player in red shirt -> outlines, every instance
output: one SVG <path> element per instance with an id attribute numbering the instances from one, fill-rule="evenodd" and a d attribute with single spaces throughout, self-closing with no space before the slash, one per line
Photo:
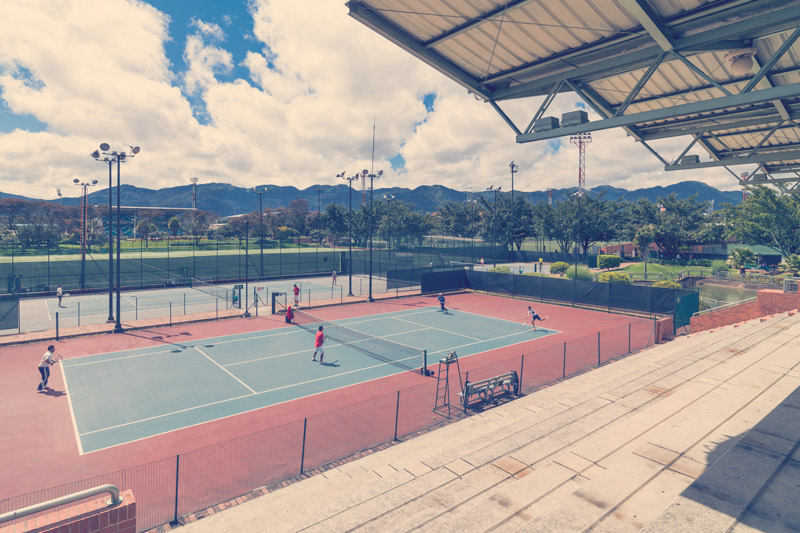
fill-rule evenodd
<path id="1" fill-rule="evenodd" d="M 324 326 L 320 325 L 316 334 L 315 339 L 315 349 L 312 357 L 312 361 L 316 361 L 316 356 L 318 352 L 320 356 L 319 363 L 323 365 L 324 351 L 323 344 L 326 339 L 325 335 L 323 331 L 323 327 Z"/>
<path id="2" fill-rule="evenodd" d="M 296 285 L 298 284 L 294 284 L 293 290 L 294 296 L 294 301 L 295 307 L 299 307 L 299 302 L 300 288 Z"/>

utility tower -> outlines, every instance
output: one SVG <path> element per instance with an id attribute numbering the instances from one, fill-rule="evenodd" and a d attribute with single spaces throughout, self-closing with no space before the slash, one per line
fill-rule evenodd
<path id="1" fill-rule="evenodd" d="M 548 205 L 552 206 L 552 201 L 553 193 L 555 189 L 551 188 L 547 188 L 546 191 L 548 194 Z"/>
<path id="2" fill-rule="evenodd" d="M 586 132 L 576 135 L 570 137 L 570 143 L 574 144 L 578 146 L 579 152 L 578 183 L 578 192 L 581 192 L 585 190 L 585 153 L 587 145 L 592 142 L 591 133 Z"/>
<path id="3" fill-rule="evenodd" d="M 750 176 L 750 173 L 746 172 L 742 172 L 740 176 L 740 181 L 743 185 L 744 184 Z M 749 191 L 745 188 L 742 192 L 742 203 L 746 202 L 747 200 L 749 195 Z"/>
<path id="4" fill-rule="evenodd" d="M 198 181 L 198 177 L 190 177 L 190 183 L 191 181 L 193 187 L 192 206 L 195 210 L 197 207 L 197 193 L 196 186 Z"/>

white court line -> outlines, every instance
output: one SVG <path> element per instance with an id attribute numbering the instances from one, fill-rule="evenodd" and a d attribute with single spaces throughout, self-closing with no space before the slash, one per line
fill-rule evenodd
<path id="1" fill-rule="evenodd" d="M 80 434 L 82 436 L 90 435 L 96 433 L 149 421 L 199 409 L 253 396 L 253 394 L 238 396 L 187 408 L 171 412 L 104 428 Z M 383 366 L 390 365 L 387 363 L 380 363 L 375 365 L 314 379 L 301 382 L 293 383 L 255 393 L 255 395 L 260 395 L 288 388 L 322 381 L 336 378 L 345 375 L 364 371 Z M 265 407 L 261 406 L 256 408 L 215 419 L 207 421 L 208 422 L 242 414 Z M 189 426 L 182 426 L 177 429 L 182 429 L 200 424 L 193 424 Z M 177 430 L 172 429 L 162 433 L 166 433 Z M 360 381 L 358 384 L 365 383 Z M 286 400 L 293 401 L 296 399 Z M 374 379 L 382 379 L 382 377 Z M 352 384 L 344 386 L 352 386 Z M 267 406 L 270 407 L 277 404 Z M 124 444 L 128 444 L 127 440 Z M 150 438 L 149 436 L 143 438 Z"/>
<path id="2" fill-rule="evenodd" d="M 84 453 L 75 415 L 67 382 L 66 373 L 65 369 L 63 365 L 63 358 L 62 360 L 62 377 L 64 384 L 66 394 L 72 422 L 77 444 L 80 456 Z"/>
<path id="3" fill-rule="evenodd" d="M 254 390 L 218 363 L 197 347 L 195 345 L 194 349 L 196 350 L 213 363 L 232 377 L 249 390 L 254 394 L 257 392 Z"/>
<path id="4" fill-rule="evenodd" d="M 439 328 L 431 326 L 427 326 L 427 329 L 437 330 L 443 332 L 453 335 L 456 335 L 478 341 L 482 341 L 480 339 L 459 333 L 452 331 Z M 403 321 L 412 324 L 419 325 L 423 325 L 398 317 L 393 317 L 397 320 Z"/>
<path id="5" fill-rule="evenodd" d="M 72 364 L 68 365 L 70 368 L 75 367 L 94 365 L 96 364 L 111 363 L 127 359 L 142 357 L 153 355 L 157 355 L 165 353 L 170 353 L 174 350 L 162 350 L 162 351 L 143 353 L 145 354 L 136 354 L 128 356 L 123 356 L 110 358 L 99 361 L 95 361 L 89 362 Z M 94 357 L 98 355 L 108 355 L 106 354 L 98 354 L 91 356 L 82 356 L 85 357 Z M 192 348 L 190 346 L 183 348 Z"/>
<path id="6" fill-rule="evenodd" d="M 129 302 L 129 303 L 135 307 L 138 307 L 138 303 L 133 300 L 128 296 L 124 295 L 123 298 Z"/>
<path id="7" fill-rule="evenodd" d="M 51 322 L 53 320 L 49 309 L 49 306 L 46 299 L 44 300 L 43 301 L 48 317 L 48 318 Z"/>

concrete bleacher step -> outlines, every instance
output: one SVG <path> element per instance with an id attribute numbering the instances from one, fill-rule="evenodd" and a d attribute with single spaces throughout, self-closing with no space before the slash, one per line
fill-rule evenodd
<path id="1" fill-rule="evenodd" d="M 189 532 L 262 530 L 266 518 L 274 531 L 343 531 L 542 530 L 635 531 L 648 526 L 659 532 L 659 521 L 685 520 L 683 530 L 695 530 L 685 518 L 676 518 L 684 490 L 738 446 L 743 434 L 800 384 L 800 372 L 796 369 L 800 317 L 784 313 L 746 326 L 680 338 L 578 376 L 317 475 L 188 526 Z M 747 446 L 775 447 L 785 445 L 762 432 L 753 433 Z"/>

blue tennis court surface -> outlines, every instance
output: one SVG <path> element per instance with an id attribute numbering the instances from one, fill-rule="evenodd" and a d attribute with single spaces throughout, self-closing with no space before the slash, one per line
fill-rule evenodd
<path id="1" fill-rule="evenodd" d="M 63 360 L 64 377 L 81 453 L 86 453 L 295 399 L 403 372 L 401 368 L 366 355 L 349 345 L 330 340 L 325 345 L 325 365 L 311 362 L 314 335 L 296 325 L 267 331 L 233 335 L 183 343 L 176 342 L 153 347 Z M 553 334 L 558 331 L 542 328 L 532 331 L 516 322 L 486 317 L 462 311 L 444 314 L 434 306 L 335 321 L 356 330 L 422 350 L 428 349 L 428 364 L 434 364 L 444 352 L 455 350 L 463 357 Z M 410 366 L 421 367 L 422 355 L 405 362 Z"/>

